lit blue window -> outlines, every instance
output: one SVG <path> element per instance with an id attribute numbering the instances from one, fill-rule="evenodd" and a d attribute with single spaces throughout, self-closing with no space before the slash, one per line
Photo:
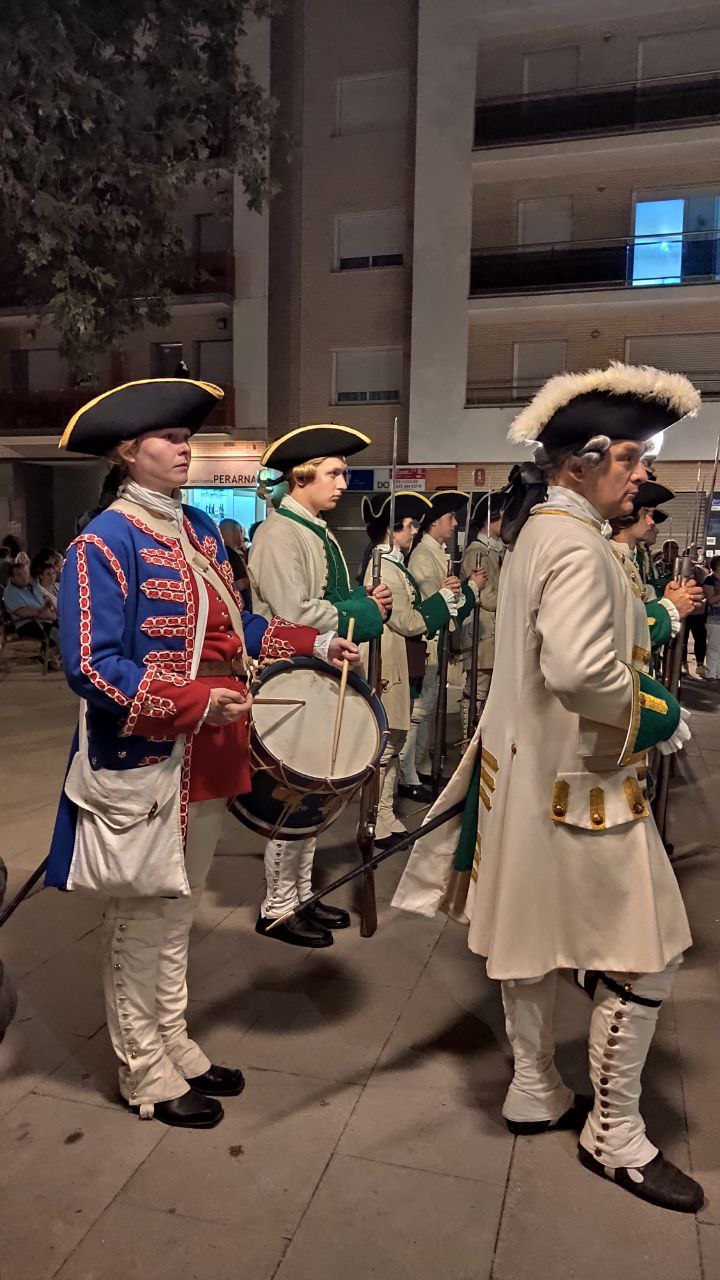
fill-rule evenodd
<path id="1" fill-rule="evenodd" d="M 633 255 L 632 260 L 632 285 L 637 286 L 676 284 L 682 281 L 682 264 L 685 199 L 674 199 L 646 201 L 636 203 Z"/>

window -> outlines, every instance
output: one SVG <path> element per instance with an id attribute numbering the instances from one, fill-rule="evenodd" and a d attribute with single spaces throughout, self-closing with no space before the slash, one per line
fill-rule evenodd
<path id="1" fill-rule="evenodd" d="M 397 128 L 406 122 L 408 111 L 408 81 L 405 71 L 377 75 L 345 78 L 337 82 L 337 108 L 336 131 L 340 135 Z"/>
<path id="2" fill-rule="evenodd" d="M 197 252 L 201 254 L 210 253 L 225 253 L 232 247 L 232 239 L 230 219 L 213 213 L 204 213 L 195 216 L 195 226 L 194 233 Z"/>
<path id="3" fill-rule="evenodd" d="M 60 356 L 58 349 L 54 348 L 23 350 L 17 349 L 11 352 L 11 375 L 14 386 L 34 392 L 54 391 L 68 386 L 68 371 L 66 363 Z"/>
<path id="4" fill-rule="evenodd" d="M 566 360 L 566 342 L 562 340 L 549 340 L 545 341 L 523 341 L 514 343 L 513 378 L 513 399 L 530 399 L 550 376 L 565 370 Z"/>
<path id="5" fill-rule="evenodd" d="M 518 201 L 517 241 L 519 245 L 532 245 L 566 243 L 571 239 L 573 203 L 571 195 L 528 199 Z"/>
<path id="6" fill-rule="evenodd" d="M 201 341 L 197 343 L 197 349 L 198 357 L 197 361 L 199 378 L 209 382 L 221 385 L 233 384 L 233 343 L 231 339 Z"/>
<path id="7" fill-rule="evenodd" d="M 533 94 L 575 88 L 578 80 L 578 46 L 571 46 L 535 51 L 526 53 L 523 58 L 523 94 Z"/>
<path id="8" fill-rule="evenodd" d="M 402 352 L 400 348 L 379 350 L 365 348 L 334 352 L 334 403 L 341 404 L 385 402 L 397 402 L 400 398 L 402 363 Z"/>
<path id="9" fill-rule="evenodd" d="M 644 80 L 663 77 L 675 78 L 695 73 L 716 72 L 720 66 L 720 27 L 701 30 L 679 31 L 640 39 L 638 49 L 638 79 Z"/>
<path id="10" fill-rule="evenodd" d="M 402 266 L 405 237 L 405 216 L 403 210 L 388 210 L 376 212 L 337 216 L 335 223 L 335 269 L 346 270 L 379 267 Z"/>
<path id="11" fill-rule="evenodd" d="M 716 392 L 720 386 L 718 379 L 718 351 L 720 344 L 720 334 L 716 332 L 691 334 L 683 333 L 632 337 L 625 340 L 625 359 L 632 364 L 646 364 L 685 374 L 698 383 L 703 390 Z"/>
<path id="12" fill-rule="evenodd" d="M 631 277 L 633 286 L 665 285 L 696 281 L 701 282 L 720 278 L 720 268 L 718 248 L 720 241 L 720 198 L 712 192 L 659 199 L 638 199 L 635 208 L 634 237 L 631 258 Z"/>
<path id="13" fill-rule="evenodd" d="M 183 345 L 179 343 L 152 343 L 150 347 L 150 376 L 156 378 L 173 377 L 178 375 L 178 367 L 183 360 Z"/>

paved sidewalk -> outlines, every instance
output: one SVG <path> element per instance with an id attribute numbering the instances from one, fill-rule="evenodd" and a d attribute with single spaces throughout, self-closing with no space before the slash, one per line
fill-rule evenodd
<path id="1" fill-rule="evenodd" d="M 129 1275 L 164 1280 L 366 1280 L 720 1280 L 720 1112 L 716 1104 L 720 1010 L 720 840 L 717 817 L 720 789 L 720 692 L 691 680 L 694 738 L 673 789 L 675 861 L 696 940 L 664 1009 L 647 1070 L 643 1105 L 655 1141 L 703 1182 L 708 1201 L 697 1220 L 644 1206 L 580 1169 L 569 1133 L 513 1141 L 499 1116 L 510 1068 L 498 989 L 467 949 L 464 930 L 442 918 L 432 922 L 391 911 L 388 902 L 402 867 L 391 860 L 378 871 L 379 929 L 372 941 L 348 930 L 327 953 L 310 953 L 261 938 L 252 932 L 263 881 L 260 842 L 230 817 L 192 939 L 191 1028 L 214 1060 L 244 1067 L 247 1092 L 227 1101 L 225 1122 L 212 1132 L 182 1132 L 132 1118 L 118 1104 L 100 994 L 97 907 L 88 899 L 43 890 L 24 904 L 0 934 L 0 955 L 19 985 L 19 1013 L 0 1052 L 0 1280 L 126 1280 Z M 0 680 L 3 841 L 12 892 L 45 854 L 77 707 L 60 677 L 27 672 Z M 559 1016 L 560 1061 L 569 1083 L 586 1091 L 585 1038 L 590 1004 L 562 983 Z M 329 878 L 353 860 L 353 812 L 321 839 L 321 874 Z"/>

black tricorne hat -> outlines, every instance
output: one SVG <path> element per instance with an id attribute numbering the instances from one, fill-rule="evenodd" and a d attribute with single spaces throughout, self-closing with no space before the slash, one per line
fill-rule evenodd
<path id="1" fill-rule="evenodd" d="M 700 405 L 700 393 L 684 375 L 660 370 L 647 366 L 634 366 L 612 361 L 608 368 L 561 374 L 550 379 L 512 423 L 507 439 L 514 443 L 539 444 L 552 453 L 562 449 L 579 450 L 596 436 L 607 436 L 611 441 L 626 440 L 644 442 L 686 417 L 696 415 Z"/>
<path id="2" fill-rule="evenodd" d="M 641 483 L 633 500 L 633 511 L 638 512 L 643 508 L 654 509 L 660 505 L 675 498 L 675 493 L 661 484 L 653 480 L 646 480 Z"/>
<path id="3" fill-rule="evenodd" d="M 459 518 L 470 499 L 470 495 L 466 492 L 455 489 L 447 489 L 436 491 L 427 495 L 430 502 L 430 510 L 426 511 L 421 526 L 426 529 L 436 520 L 447 514 L 453 513 Z"/>
<path id="4" fill-rule="evenodd" d="M 419 523 L 431 508 L 430 500 L 424 495 L 413 491 L 396 491 L 394 517 L 396 524 L 401 523 L 407 517 Z M 364 496 L 361 503 L 361 517 L 366 524 L 379 520 L 384 516 L 388 521 L 390 516 L 391 495 L 387 493 L 380 493 L 369 496 Z"/>
<path id="5" fill-rule="evenodd" d="M 136 438 L 150 431 L 172 428 L 186 428 L 192 435 L 201 427 L 211 412 L 224 396 L 222 389 L 212 384 L 183 377 L 150 379 L 127 383 L 99 395 L 78 410 L 70 420 L 59 442 L 59 447 L 70 451 L 104 456 L 122 441 Z"/>
<path id="6" fill-rule="evenodd" d="M 269 444 L 261 460 L 261 467 L 283 474 L 297 466 L 316 458 L 337 457 L 348 457 L 361 451 L 371 443 L 370 437 L 353 428 L 338 424 L 312 424 L 292 430 Z"/>
<path id="7" fill-rule="evenodd" d="M 478 524 L 484 524 L 488 517 L 488 496 L 490 504 L 490 517 L 492 521 L 498 519 L 502 513 L 504 502 L 504 495 L 502 490 L 493 490 L 491 494 L 483 493 L 478 496 L 474 497 L 471 515 L 471 523 Z"/>
<path id="8" fill-rule="evenodd" d="M 660 509 L 653 509 L 653 520 L 656 525 L 660 525 L 666 522 L 670 518 L 667 512 Z"/>

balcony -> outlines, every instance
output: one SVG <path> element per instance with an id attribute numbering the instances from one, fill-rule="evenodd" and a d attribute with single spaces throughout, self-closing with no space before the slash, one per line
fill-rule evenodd
<path id="1" fill-rule="evenodd" d="M 81 388 L 35 391 L 17 388 L 0 388 L 0 437 L 25 436 L 55 436 L 59 438 L 72 415 L 84 404 L 107 388 L 85 386 Z M 212 411 L 203 429 L 211 431 L 232 430 L 235 423 L 235 398 L 233 385 L 224 385 L 225 398 Z"/>
<path id="2" fill-rule="evenodd" d="M 470 297 L 517 294 L 706 284 L 720 282 L 720 231 L 629 237 L 628 238 L 493 248 L 473 252 L 471 258 Z"/>
<path id="3" fill-rule="evenodd" d="M 553 375 L 548 373 L 546 378 L 512 382 L 499 380 L 469 380 L 466 389 L 466 408 L 500 407 L 526 404 L 537 392 L 547 379 Z M 701 392 L 705 400 L 720 400 L 720 376 L 706 372 L 682 371 Z M 623 352 L 618 352 L 617 359 L 623 359 Z"/>
<path id="4" fill-rule="evenodd" d="M 476 104 L 474 145 L 476 149 L 523 145 L 531 142 L 644 132 L 670 128 L 684 128 L 717 122 L 720 117 L 720 72 L 617 84 L 605 87 L 592 87 L 480 101 Z"/>
<path id="5" fill-rule="evenodd" d="M 177 266 L 167 286 L 173 296 L 186 299 L 194 296 L 213 295 L 234 296 L 235 263 L 233 253 L 223 251 L 198 253 L 178 260 Z M 19 271 L 14 261 L 10 259 L 0 267 L 0 310 L 24 312 L 36 308 L 41 310 L 47 303 L 49 294 L 40 289 Z"/>

